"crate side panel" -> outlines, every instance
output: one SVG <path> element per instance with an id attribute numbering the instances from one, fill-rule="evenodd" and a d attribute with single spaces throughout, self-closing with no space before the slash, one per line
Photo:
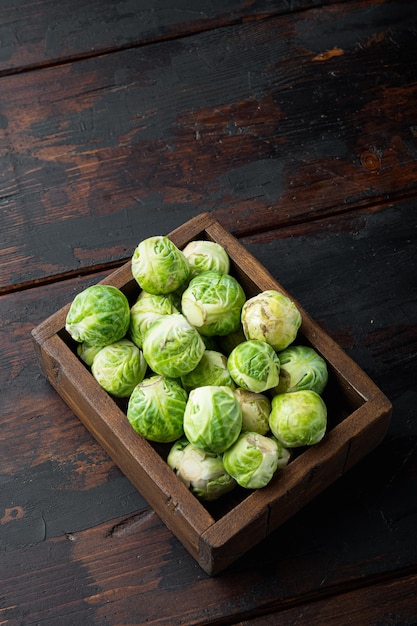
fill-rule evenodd
<path id="1" fill-rule="evenodd" d="M 128 423 L 125 416 L 116 405 L 113 400 L 92 381 L 89 373 L 69 349 L 57 336 L 43 344 L 41 351 L 44 370 L 49 381 L 103 448 L 171 530 L 196 559 L 199 535 L 215 521 L 182 483 L 178 480 L 165 462 L 147 441 L 135 433 Z"/>
<path id="2" fill-rule="evenodd" d="M 201 535 L 199 549 L 198 561 L 201 567 L 210 575 L 218 574 L 229 566 L 249 550 L 263 540 L 268 535 L 268 524 L 269 514 L 267 506 L 257 506 L 251 507 L 249 498 L 244 501 L 250 505 L 244 508 L 238 507 L 239 511 L 237 516 L 227 517 L 227 522 L 224 518 L 217 522 Z"/>
<path id="3" fill-rule="evenodd" d="M 358 428 L 357 433 L 351 436 L 349 451 L 344 470 L 345 472 L 355 465 L 380 444 L 385 437 L 391 420 L 392 410 L 392 406 L 389 400 L 381 393 L 381 394 L 366 404 L 363 408 L 365 415 L 362 425 Z"/>

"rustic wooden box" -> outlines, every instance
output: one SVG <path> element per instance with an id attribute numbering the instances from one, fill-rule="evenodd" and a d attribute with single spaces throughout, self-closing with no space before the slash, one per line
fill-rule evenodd
<path id="1" fill-rule="evenodd" d="M 57 391 L 160 517 L 207 573 L 213 575 L 219 573 L 278 527 L 374 448 L 385 435 L 391 415 L 391 404 L 369 378 L 309 316 L 297 301 L 303 320 L 299 333 L 302 342 L 311 344 L 327 361 L 329 368 L 329 380 L 324 396 L 329 411 L 329 429 L 324 439 L 317 445 L 302 451 L 265 488 L 253 491 L 239 489 L 214 503 L 202 504 L 179 480 L 165 462 L 169 445 L 152 444 L 135 433 L 128 422 L 122 406 L 114 401 L 96 382 L 88 369 L 76 356 L 76 347 L 64 327 L 69 304 L 50 317 L 33 330 L 32 335 L 43 373 Z M 192 239 L 208 239 L 219 243 L 228 251 L 232 264 L 231 272 L 240 281 L 248 298 L 265 289 L 276 289 L 290 295 L 241 244 L 208 214 L 200 214 L 168 235 L 178 247 L 182 248 Z M 130 261 L 101 281 L 120 288 L 133 304 L 139 291 L 131 274 Z"/>

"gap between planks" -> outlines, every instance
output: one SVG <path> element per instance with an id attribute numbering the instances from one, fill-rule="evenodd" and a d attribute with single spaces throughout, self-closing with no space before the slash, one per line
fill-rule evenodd
<path id="1" fill-rule="evenodd" d="M 368 210 L 371 212 L 377 211 L 401 202 L 410 201 L 417 199 L 417 195 L 415 192 L 392 195 L 388 198 L 382 199 L 377 198 L 370 202 L 357 203 L 353 206 L 331 210 L 320 215 L 307 218 L 294 219 L 281 222 L 275 227 L 262 227 L 246 231 L 242 230 L 237 233 L 232 233 L 238 240 L 255 238 L 265 233 L 278 234 L 280 231 L 290 227 L 299 226 L 303 224 L 312 224 L 328 219 L 345 215 L 353 214 L 360 211 Z M 130 260 L 130 256 L 118 260 L 107 263 L 100 263 L 79 268 L 60 273 L 54 274 L 37 279 L 0 287 L 0 296 L 14 293 L 78 278 L 107 272 L 109 273 L 120 267 Z M 213 213 L 213 218 L 218 219 L 214 210 Z"/>

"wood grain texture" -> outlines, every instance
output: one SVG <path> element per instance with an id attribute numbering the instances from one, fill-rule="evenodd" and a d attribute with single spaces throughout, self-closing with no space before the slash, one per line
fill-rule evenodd
<path id="1" fill-rule="evenodd" d="M 203 210 L 211 211 L 236 235 L 341 213 L 352 207 L 415 194 L 417 181 L 415 115 L 417 63 L 414 7 L 408 3 L 363 1 L 338 3 L 308 11 L 242 24 L 34 72 L 3 77 L 1 94 L 0 163 L 2 170 L 2 209 L 0 290 L 106 263 L 116 263 L 130 255 L 139 240 L 155 232 L 156 222 L 168 231 Z"/>
<path id="2" fill-rule="evenodd" d="M 416 622 L 415 600 L 417 499 L 416 410 L 417 311 L 416 306 L 416 0 L 250 1 L 210 2 L 129 1 L 7 0 L 0 5 L 0 541 L 0 622 L 12 626 L 95 626 L 231 624 L 335 624 L 410 626 Z M 209 579 L 42 376 L 29 338 L 32 328 L 127 258 L 139 240 L 158 231 L 168 232 L 202 210 L 211 211 L 246 246 L 384 391 L 394 405 L 389 431 L 380 446 L 220 576 Z"/>
<path id="3" fill-rule="evenodd" d="M 88 0 L 84 2 L 77 0 L 67 0 L 57 3 L 45 0 L 34 3 L 23 0 L 15 0 L 11 2 L 3 2 L 0 8 L 0 75 L 85 57 L 92 56 L 118 49 L 146 44 L 157 40 L 174 38 L 247 20 L 256 20 L 269 15 L 277 15 L 330 3 L 319 0 L 285 0 L 272 4 L 266 0 L 258 0 L 248 3 L 238 0 L 229 0 L 226 5 L 218 0 L 207 2 L 200 0 L 185 0 L 175 6 L 161 0 L 155 0 L 151 3 L 128 0 Z"/>
<path id="4" fill-rule="evenodd" d="M 288 609 L 272 614 L 250 620 L 239 621 L 239 626 L 285 626 L 302 622 L 327 626 L 336 625 L 345 626 L 354 623 L 358 626 L 371 626 L 390 625 L 413 626 L 417 620 L 417 610 L 413 604 L 417 591 L 417 579 L 415 575 L 409 575 L 394 581 L 382 582 L 359 590 L 341 594 L 316 602 L 310 602 L 301 608 Z"/>

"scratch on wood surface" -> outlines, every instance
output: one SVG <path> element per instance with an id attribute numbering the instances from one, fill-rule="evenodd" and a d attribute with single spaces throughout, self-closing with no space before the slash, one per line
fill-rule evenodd
<path id="1" fill-rule="evenodd" d="M 318 54 L 311 60 L 316 61 L 325 61 L 337 56 L 341 56 L 344 55 L 344 50 L 335 46 L 334 48 Z"/>
<path id="2" fill-rule="evenodd" d="M 112 527 L 107 533 L 107 537 L 121 537 L 132 532 L 137 530 L 141 526 L 146 523 L 149 519 L 155 515 L 154 510 L 149 510 L 129 517 Z"/>
<path id="3" fill-rule="evenodd" d="M 41 519 L 43 527 L 43 536 L 42 541 L 46 541 L 47 537 L 47 523 L 44 515 L 42 511 L 41 515 Z"/>

